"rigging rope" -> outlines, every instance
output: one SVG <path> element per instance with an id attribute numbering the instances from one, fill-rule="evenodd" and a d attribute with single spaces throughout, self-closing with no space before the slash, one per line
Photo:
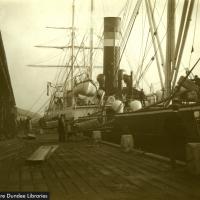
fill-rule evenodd
<path id="1" fill-rule="evenodd" d="M 49 98 L 48 98 L 37 111 L 36 111 L 34 116 L 32 117 L 35 118 L 33 117 L 37 115 L 36 114 L 40 112 L 49 102 Z"/>
<path id="2" fill-rule="evenodd" d="M 153 63 L 151 62 L 153 57 L 154 58 L 158 51 L 158 47 L 153 56 L 151 58 L 147 65 L 148 66 L 148 69 L 152 63 Z M 166 37 L 166 32 L 162 39 L 161 39 L 161 44 L 164 40 L 165 37 Z M 145 74 L 146 73 L 146 67 L 144 71 L 145 73 L 142 73 L 142 75 L 140 79 L 143 77 Z M 154 60 L 154 59 L 153 59 Z"/>
<path id="3" fill-rule="evenodd" d="M 40 95 L 30 107 L 26 113 L 25 114 L 25 115 L 29 114 L 27 113 L 33 109 L 33 108 L 39 101 L 44 94 L 45 90 L 46 92 L 46 87 L 41 93 Z"/>
<path id="4" fill-rule="evenodd" d="M 160 16 L 159 22 L 155 30 L 156 33 L 158 29 L 162 21 L 162 20 L 164 13 L 165 8 L 166 10 L 167 0 L 165 2 L 165 3 L 164 7 L 162 11 L 161 18 Z M 152 46 L 152 42 L 148 48 L 148 49 L 147 51 L 145 46 L 145 48 L 143 60 L 145 60 L 142 62 L 142 66 L 144 62 L 145 61 L 148 54 L 149 53 Z M 162 39 L 161 40 L 160 44 L 163 44 L 161 43 L 165 40 L 164 39 L 166 36 L 167 30 L 166 32 Z M 176 5 L 176 9 L 175 7 L 176 10 L 179 2 L 179 1 L 178 1 Z M 155 3 L 154 6 L 153 11 L 154 11 L 156 7 L 155 8 Z M 158 50 L 158 49 L 157 47 L 156 54 Z M 151 58 L 149 62 L 151 62 L 151 59 L 153 58 Z M 156 55 L 155 53 L 153 57 Z M 142 76 L 144 76 L 144 72 L 143 74 Z M 142 73 L 141 71 L 140 75 L 141 77 L 141 72 Z M 146 56 L 145 54 L 146 51 Z M 148 35 L 149 37 L 149 34 Z M 146 44 L 147 46 L 147 43 Z M 145 70 L 146 72 L 146 69 Z"/>
<path id="5" fill-rule="evenodd" d="M 157 34 L 157 32 L 161 22 L 162 22 L 162 20 L 164 13 L 165 8 L 166 10 L 167 1 L 168 0 L 166 0 L 164 6 L 163 11 L 162 9 L 162 13 L 157 26 L 155 30 L 154 31 L 155 34 Z M 149 54 L 148 53 L 150 50 L 152 46 L 152 42 L 148 48 L 147 53 L 148 54 L 144 57 L 147 58 L 145 57 Z M 153 13 L 151 14 L 153 14 L 155 9 L 157 9 L 155 6 L 156 0 L 154 3 Z"/>
<path id="6" fill-rule="evenodd" d="M 197 1 L 197 5 L 196 8 L 197 6 L 196 11 L 195 22 L 194 29 L 193 38 L 191 52 L 189 60 L 189 67 L 190 69 L 191 62 L 192 54 L 194 51 L 194 42 L 196 34 L 197 19 L 198 14 L 199 0 Z"/>
<path id="7" fill-rule="evenodd" d="M 63 70 L 62 68 L 60 69 L 59 74 L 57 75 L 57 77 L 55 77 L 55 80 L 54 80 L 55 84 L 58 84 L 59 78 L 60 78 L 61 73 Z M 66 53 L 64 54 L 64 56 L 61 62 L 61 65 L 64 64 L 67 55 L 67 50 Z M 70 42 L 68 43 L 69 46 Z M 66 68 L 65 70 L 67 70 Z M 60 59 L 59 62 L 60 62 Z M 67 49 L 68 50 L 68 49 Z"/>
<path id="8" fill-rule="evenodd" d="M 136 18 L 138 14 L 139 10 L 142 0 L 138 0 L 136 4 L 130 19 L 124 35 L 124 39 L 121 41 L 120 48 L 122 49 L 122 53 L 119 56 L 119 60 L 116 65 L 117 65 L 117 70 L 120 64 L 125 50 L 127 45 L 128 40 L 130 36 L 132 30 L 135 23 Z M 115 74 L 116 76 L 117 71 L 116 69 Z"/>
<path id="9" fill-rule="evenodd" d="M 152 42 L 148 49 L 147 51 L 147 46 L 149 41 L 150 29 L 149 30 L 146 41 L 144 53 L 142 60 L 142 62 L 140 66 L 139 65 L 136 73 L 136 79 L 138 77 L 138 73 L 139 73 L 139 77 L 141 77 L 143 65 L 145 60 L 152 45 Z M 154 3 L 153 13 L 154 12 L 156 3 L 156 0 Z M 136 87 L 138 86 L 139 81 L 135 81 L 137 82 Z M 146 14 L 145 16 L 145 23 L 146 21 Z"/>
<path id="10" fill-rule="evenodd" d="M 138 61 L 139 59 L 138 68 L 140 64 L 139 65 L 140 62 L 143 50 L 144 37 L 144 33 L 146 21 L 146 14 L 144 19 L 144 16 L 143 18 L 144 12 L 144 5 L 142 2 L 142 21 L 141 25 L 142 23 L 141 29 L 142 27 L 142 38 L 140 50 L 139 58 Z"/>
<path id="11" fill-rule="evenodd" d="M 36 65 L 49 61 L 53 60 L 62 54 L 62 52 L 60 53 L 53 56 L 54 57 L 50 56 L 48 57 L 43 60 L 33 64 Z"/>

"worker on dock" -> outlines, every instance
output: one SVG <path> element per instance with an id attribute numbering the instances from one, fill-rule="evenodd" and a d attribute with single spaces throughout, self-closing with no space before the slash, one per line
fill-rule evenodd
<path id="1" fill-rule="evenodd" d="M 58 129 L 59 141 L 61 142 L 65 142 L 65 115 L 61 114 L 59 118 L 58 119 Z"/>
<path id="2" fill-rule="evenodd" d="M 31 117 L 29 115 L 26 119 L 25 123 L 25 127 L 26 131 L 25 129 L 25 134 L 27 134 L 31 133 L 32 129 Z"/>
<path id="3" fill-rule="evenodd" d="M 73 124 L 70 123 L 70 121 L 67 121 L 66 128 L 67 137 L 67 141 L 70 141 L 70 137 L 71 138 L 76 135 L 75 128 L 73 125 Z"/>

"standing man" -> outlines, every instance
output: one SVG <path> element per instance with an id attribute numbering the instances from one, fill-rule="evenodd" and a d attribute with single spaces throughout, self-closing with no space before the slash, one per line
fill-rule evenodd
<path id="1" fill-rule="evenodd" d="M 62 113 L 58 120 L 58 129 L 59 141 L 61 142 L 65 142 L 65 117 Z"/>
<path id="2" fill-rule="evenodd" d="M 25 126 L 26 132 L 25 134 L 27 134 L 31 133 L 32 129 L 31 117 L 29 116 L 28 116 L 25 122 Z"/>

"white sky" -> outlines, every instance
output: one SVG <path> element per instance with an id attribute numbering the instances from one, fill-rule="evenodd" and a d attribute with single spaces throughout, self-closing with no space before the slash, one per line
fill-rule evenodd
<path id="1" fill-rule="evenodd" d="M 33 111 L 37 111 L 47 98 L 45 95 L 46 91 L 46 83 L 54 79 L 57 69 L 52 69 L 46 68 L 44 69 L 27 67 L 28 64 L 54 64 L 63 63 L 58 59 L 61 59 L 62 50 L 44 49 L 35 48 L 34 46 L 39 44 L 48 45 L 65 45 L 69 42 L 68 38 L 69 34 L 62 30 L 52 30 L 44 28 L 47 26 L 71 26 L 71 6 L 72 0 L 0 0 L 0 18 L 1 30 L 11 78 L 17 106 L 26 109 L 32 109 Z M 95 0 L 95 13 L 94 17 L 95 27 L 95 32 L 100 33 L 104 16 L 118 16 L 126 1 L 124 0 Z M 133 35 L 128 47 L 129 60 L 133 65 L 138 65 L 139 51 L 141 44 L 141 27 L 142 17 L 139 15 L 133 30 Z M 90 18 L 89 14 L 90 8 L 90 0 L 76 0 L 76 24 L 83 33 L 86 29 L 90 23 Z M 151 79 L 149 83 L 158 82 L 158 78 L 155 68 L 146 79 Z M 198 39 L 194 46 L 196 55 L 192 56 L 192 62 L 193 64 L 200 52 L 198 51 L 200 43 Z M 189 37 L 187 49 L 191 49 L 192 37 L 195 29 L 191 29 L 189 33 Z M 158 6 L 157 15 L 161 15 L 161 9 L 165 2 L 164 0 L 157 0 Z M 38 98 L 43 91 L 44 94 L 35 106 L 31 108 L 33 104 Z M 199 34 L 199 22 L 197 25 L 196 39 Z M 184 54 L 184 58 L 188 60 L 188 53 Z M 180 17 L 180 11 L 178 11 L 177 21 Z M 194 28 L 194 19 L 192 19 L 191 24 Z M 196 7 L 194 10 L 194 17 L 196 13 Z M 184 0 L 179 0 L 181 5 Z M 133 5 L 135 4 L 136 0 L 133 0 Z M 140 13 L 144 12 L 144 8 L 140 12 Z M 163 49 L 164 55 L 165 53 L 165 49 Z M 50 60 L 49 59 L 54 57 L 54 59 Z M 46 60 L 48 62 L 41 62 Z M 189 62 L 185 61 L 184 64 Z"/>

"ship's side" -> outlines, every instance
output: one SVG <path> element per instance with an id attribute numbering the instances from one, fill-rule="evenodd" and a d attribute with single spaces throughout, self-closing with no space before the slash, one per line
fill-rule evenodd
<path id="1" fill-rule="evenodd" d="M 170 145 L 168 140 L 169 134 L 165 129 L 165 124 L 168 117 L 173 113 L 173 109 L 163 109 L 161 110 L 154 110 L 142 111 L 134 113 L 124 113 L 115 115 L 114 119 L 113 126 L 110 132 L 103 133 L 103 139 L 107 141 L 115 143 L 120 144 L 121 136 L 123 134 L 130 134 L 133 136 L 134 142 L 135 147 L 142 150 L 158 154 L 165 156 L 169 156 L 169 152 Z M 181 126 L 183 127 L 183 131 L 181 130 L 176 130 L 178 137 L 176 144 L 176 154 L 178 159 L 183 160 L 185 159 L 185 148 L 187 143 L 192 142 L 200 142 L 200 119 L 199 115 L 200 111 L 200 105 L 196 105 L 194 106 L 188 106 L 180 108 L 178 114 L 181 119 Z"/>

